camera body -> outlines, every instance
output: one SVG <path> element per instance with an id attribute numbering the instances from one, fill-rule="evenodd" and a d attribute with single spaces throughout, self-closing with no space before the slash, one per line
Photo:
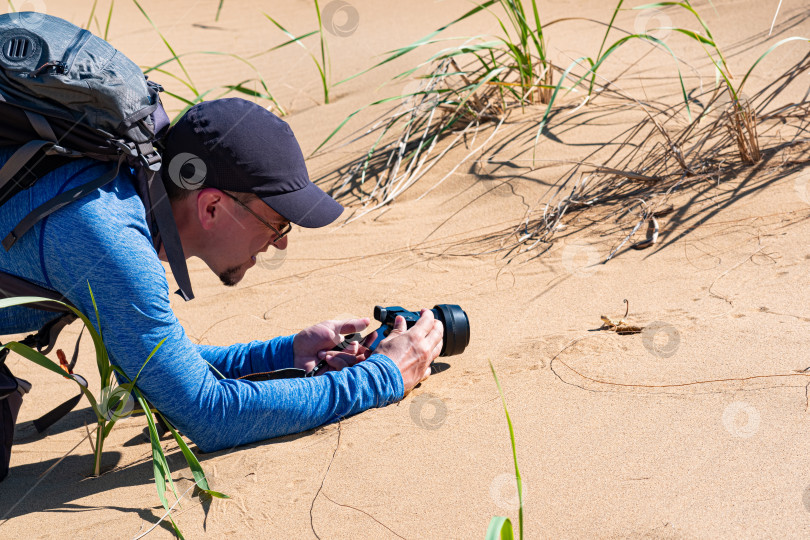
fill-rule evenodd
<path id="1" fill-rule="evenodd" d="M 435 319 L 440 321 L 444 326 L 443 344 L 440 356 L 452 356 L 461 354 L 469 343 L 470 335 L 469 321 L 466 313 L 457 305 L 441 304 L 436 306 L 431 310 Z M 382 324 L 377 331 L 376 340 L 368 347 L 371 351 L 375 350 L 381 341 L 387 337 L 394 328 L 395 318 L 399 316 L 404 317 L 408 330 L 420 319 L 420 314 L 398 306 L 384 307 L 377 305 L 374 309 L 374 318 Z"/>

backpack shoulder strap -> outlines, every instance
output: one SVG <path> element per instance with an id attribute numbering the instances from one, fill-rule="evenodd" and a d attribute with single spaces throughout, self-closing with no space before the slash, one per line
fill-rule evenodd
<path id="1" fill-rule="evenodd" d="M 138 174 L 143 174 L 147 176 L 149 207 L 146 214 L 151 213 L 155 220 L 170 268 L 179 288 L 177 293 L 187 301 L 194 298 L 185 257 L 179 234 L 167 193 L 160 174 L 156 171 L 140 168 Z"/>
<path id="2" fill-rule="evenodd" d="M 25 167 L 26 167 L 36 154 L 41 151 L 46 150 L 54 146 L 55 142 L 44 140 L 34 140 L 28 142 L 16 150 L 15 152 L 0 169 L 0 192 L 2 192 L 9 182 Z"/>
<path id="3" fill-rule="evenodd" d="M 8 251 L 17 241 L 21 237 L 37 223 L 41 220 L 70 203 L 94 191 L 110 182 L 117 177 L 122 163 L 126 159 L 122 156 L 118 161 L 117 166 L 94 180 L 73 189 L 67 191 L 39 206 L 26 215 L 2 241 L 3 247 Z"/>

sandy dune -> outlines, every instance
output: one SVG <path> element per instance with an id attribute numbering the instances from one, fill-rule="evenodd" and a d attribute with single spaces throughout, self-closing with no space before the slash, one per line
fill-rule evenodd
<path id="1" fill-rule="evenodd" d="M 470 151 L 461 146 L 386 211 L 322 230 L 293 232 L 286 257 L 272 259 L 252 270 L 236 289 L 225 289 L 199 260 L 190 262 L 197 300 L 174 306 L 190 337 L 203 343 L 223 344 L 291 333 L 321 320 L 349 315 L 370 316 L 374 304 L 431 307 L 437 303 L 459 303 L 471 317 L 472 340 L 465 354 L 441 360 L 443 367 L 401 402 L 310 432 L 200 457 L 214 487 L 233 498 L 203 506 L 188 493 L 176 518 L 186 537 L 321 538 L 482 538 L 492 515 L 517 516 L 508 428 L 487 361 L 493 362 L 506 393 L 525 487 L 526 538 L 581 538 L 806 537 L 810 531 L 810 491 L 807 377 L 793 372 L 810 366 L 808 340 L 810 168 L 745 173 L 695 198 L 686 214 L 661 220 L 661 240 L 652 250 L 625 250 L 607 264 L 597 264 L 629 233 L 632 223 L 599 222 L 563 239 L 540 258 L 489 255 L 480 235 L 512 229 L 562 175 L 563 165 L 502 169 L 480 178 L 472 159 L 422 199 L 418 199 Z M 87 479 L 93 461 L 84 426 L 94 415 L 83 403 L 45 437 L 25 436 L 13 449 L 11 474 L 0 490 L 0 533 L 4 538 L 133 537 L 149 528 L 163 513 L 155 493 L 143 417 L 121 421 L 105 445 L 110 473 Z M 346 115 L 376 99 L 400 93 L 406 82 L 381 85 L 425 55 L 420 52 L 333 89 L 333 103 L 324 107 L 315 67 L 305 50 L 292 46 L 256 59 L 308 155 Z M 226 1 L 220 22 L 213 22 L 217 2 L 142 2 L 177 52 L 205 50 L 256 53 L 285 39 L 260 13 L 265 10 L 300 34 L 317 25 L 310 2 L 267 3 Z M 380 53 L 416 40 L 470 7 L 460 0 L 419 0 L 409 3 L 351 0 L 360 18 L 356 32 L 343 38 L 330 35 L 334 81 L 370 66 Z M 727 51 L 734 73 L 744 71 L 775 39 L 810 34 L 806 1 L 785 0 L 772 38 L 766 37 L 777 2 L 715 0 L 694 3 Z M 641 118 L 638 110 L 611 110 L 605 98 L 568 125 L 562 117 L 537 149 L 543 158 L 598 161 L 612 149 L 602 144 Z M 617 54 L 604 70 L 630 95 L 679 99 L 671 59 L 640 46 Z M 117 1 L 109 40 L 140 64 L 149 65 L 169 57 L 161 41 L 133 4 Z M 27 422 L 73 394 L 74 388 L 16 356 L 9 367 L 35 384 L 20 413 Z M 603 34 L 587 22 L 560 22 L 546 30 L 556 62 L 597 50 Z M 188 69 L 200 89 L 247 80 L 253 71 L 229 59 L 190 55 Z M 311 176 L 329 186 L 335 182 L 333 171 L 369 146 L 361 142 L 338 145 L 310 160 Z M 603 2 L 541 1 L 545 19 L 578 16 L 608 21 L 614 7 Z M 533 134 L 519 135 L 541 113 L 534 109 L 511 117 L 500 153 L 506 159 L 526 158 Z M 714 84 L 713 70 L 695 44 L 674 38 L 672 48 L 696 69 L 684 72 L 688 84 Z M 801 60 L 808 50 L 805 43 L 776 52 L 749 83 L 752 90 Z M 623 298 L 630 301 L 629 323 L 662 327 L 655 337 L 598 332 L 602 314 L 618 319 L 624 312 Z M 47 0 L 47 11 L 84 25 L 92 3 Z M 193 483 L 173 440 L 164 444 L 181 493 Z M 498 32 L 493 19 L 483 15 L 448 32 L 453 36 Z M 784 103 L 804 99 L 810 80 L 806 71 L 778 98 Z M 85 338 L 79 365 L 93 385 L 93 351 Z M 637 13 L 622 12 L 617 25 L 632 31 Z M 59 345 L 69 350 L 78 331 L 75 325 L 64 332 Z M 346 135 L 378 114 L 368 110 L 358 116 Z M 672 12 L 674 24 L 695 26 L 686 16 Z M 158 527 L 149 537 L 170 537 L 170 530 Z"/>

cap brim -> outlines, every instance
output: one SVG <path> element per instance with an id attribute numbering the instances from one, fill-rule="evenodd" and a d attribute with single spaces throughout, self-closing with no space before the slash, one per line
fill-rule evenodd
<path id="1" fill-rule="evenodd" d="M 325 226 L 336 220 L 342 213 L 344 208 L 331 197 L 312 182 L 296 191 L 270 196 L 260 197 L 270 207 L 286 219 L 299 226 L 307 228 L 317 228 Z"/>

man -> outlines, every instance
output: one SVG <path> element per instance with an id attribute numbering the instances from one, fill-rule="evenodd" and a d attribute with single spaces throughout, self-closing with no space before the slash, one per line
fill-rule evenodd
<path id="1" fill-rule="evenodd" d="M 84 313 L 94 314 L 88 281 L 98 306 L 101 328 L 112 361 L 133 379 L 156 344 L 166 340 L 138 377 L 138 386 L 150 402 L 202 450 L 208 452 L 313 428 L 362 411 L 399 400 L 430 373 L 429 365 L 442 348 L 442 325 L 426 310 L 417 324 L 407 331 L 403 319 L 372 355 L 361 345 L 339 354 L 331 351 L 343 329 L 363 330 L 370 320 L 326 321 L 290 336 L 223 347 L 196 345 L 189 340 L 170 307 L 168 283 L 160 260 L 165 260 L 163 249 L 155 252 L 144 209 L 128 171 L 97 192 L 71 203 L 40 222 L 7 252 L 0 250 L 0 270 L 60 293 Z M 226 285 L 235 285 L 256 262 L 256 255 L 269 249 L 286 249 L 291 223 L 308 228 L 327 226 L 339 216 L 343 208 L 309 180 L 301 150 L 288 124 L 261 107 L 241 99 L 223 99 L 195 105 L 168 132 L 162 170 L 185 257 L 199 256 Z M 0 207 L 0 231 L 3 235 L 31 210 L 56 195 L 99 176 L 111 165 L 83 159 L 57 169 Z M 53 318 L 53 314 L 21 308 L 0 309 L 0 335 L 31 331 Z M 322 376 L 254 382 L 237 377 L 292 367 L 310 370 L 322 359 L 330 366 Z M 1 151 L 0 164 L 12 154 Z"/>

